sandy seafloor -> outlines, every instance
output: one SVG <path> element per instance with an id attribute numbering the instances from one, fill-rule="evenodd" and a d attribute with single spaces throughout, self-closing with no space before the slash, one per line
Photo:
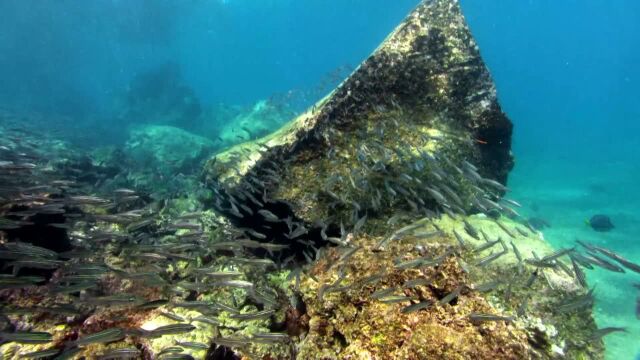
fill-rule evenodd
<path id="1" fill-rule="evenodd" d="M 539 216 L 549 221 L 552 226 L 544 231 L 545 238 L 556 248 L 575 245 L 575 239 L 580 239 L 609 248 L 640 265 L 640 162 L 618 161 L 574 163 L 564 160 L 522 159 L 516 159 L 518 164 L 510 176 L 509 186 L 512 190 L 511 196 L 523 204 L 521 214 L 525 216 Z M 640 274 L 629 271 L 623 274 L 598 269 L 586 270 L 589 284 L 595 291 L 596 300 L 595 315 L 599 327 L 616 326 L 627 327 L 628 333 L 615 333 L 605 337 L 606 359 L 614 360 L 636 359 L 640 354 L 640 320 L 635 316 L 636 299 L 640 292 L 631 285 L 640 282 Z M 595 213 L 602 213 L 610 216 L 616 228 L 609 232 L 595 232 L 585 222 Z"/>

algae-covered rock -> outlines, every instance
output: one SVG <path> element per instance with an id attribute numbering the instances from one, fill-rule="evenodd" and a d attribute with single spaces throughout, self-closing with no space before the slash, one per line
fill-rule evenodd
<path id="1" fill-rule="evenodd" d="M 334 232 L 340 222 L 352 225 L 365 213 L 392 216 L 397 209 L 408 209 L 416 213 L 437 210 L 463 213 L 471 208 L 475 197 L 484 201 L 468 178 L 485 182 L 494 179 L 504 182 L 513 162 L 510 152 L 511 124 L 498 105 L 494 86 L 455 1 L 442 0 L 424 2 L 334 91 L 302 115 L 276 132 L 257 141 L 242 144 L 212 158 L 205 167 L 205 178 L 218 190 L 221 199 L 216 208 L 232 216 L 225 194 L 246 199 L 245 191 L 256 198 L 270 199 L 265 206 L 274 213 L 310 224 L 324 221 L 329 223 L 328 232 Z M 239 208 L 241 215 L 234 215 L 237 225 L 246 226 L 252 213 Z M 442 204 L 442 193 L 449 201 L 453 196 L 457 203 Z M 491 186 L 501 184 L 492 180 Z"/>
<path id="2" fill-rule="evenodd" d="M 406 226 L 413 228 L 387 242 L 383 237 L 358 236 L 351 243 L 356 251 L 332 248 L 301 278 L 300 289 L 309 317 L 309 332 L 300 345 L 300 357 L 307 359 L 379 358 L 384 359 L 554 359 L 560 354 L 571 359 L 602 358 L 602 345 L 591 339 L 596 326 L 589 309 L 575 309 L 572 313 L 555 311 L 565 300 L 585 293 L 574 278 L 558 269 L 541 269 L 522 261 L 510 250 L 497 260 L 484 265 L 479 262 L 499 250 L 495 248 L 476 252 L 486 241 L 464 235 L 465 247 L 461 247 L 453 232 L 464 232 L 465 224 L 460 220 L 443 218 L 433 223 L 423 221 Z M 554 252 L 537 234 L 519 235 L 510 240 L 516 245 L 544 256 Z M 494 240 L 505 236 L 499 226 L 492 227 L 493 220 L 475 217 L 467 220 Z M 475 321 L 473 317 L 480 315 L 496 316 L 504 320 Z M 505 227 L 512 228 L 518 225 L 507 221 Z M 383 251 L 379 247 L 380 242 L 387 243 Z M 529 282 L 535 272 L 537 281 Z"/>
<path id="3" fill-rule="evenodd" d="M 511 123 L 502 112 L 497 102 L 495 88 L 462 15 L 457 2 L 448 0 L 423 2 L 344 83 L 327 97 L 280 131 L 261 140 L 269 146 L 277 147 L 289 159 L 303 151 L 311 151 L 310 157 L 322 156 L 324 151 L 335 147 L 335 143 L 342 133 L 352 135 L 360 129 L 372 126 L 388 117 L 395 119 L 397 128 L 425 133 L 430 129 L 439 129 L 441 137 L 468 144 L 468 148 L 460 151 L 477 160 L 485 174 L 503 180 L 512 165 L 510 151 Z M 217 157 L 217 162 L 211 170 L 224 179 L 238 180 L 234 173 L 224 169 L 224 164 L 234 160 L 234 155 L 241 154 L 247 146 L 239 146 Z M 248 168 L 255 166 L 255 160 L 245 159 Z M 265 159 L 273 158 L 273 154 L 264 154 Z M 246 172 L 245 166 L 241 165 L 240 174 Z"/>

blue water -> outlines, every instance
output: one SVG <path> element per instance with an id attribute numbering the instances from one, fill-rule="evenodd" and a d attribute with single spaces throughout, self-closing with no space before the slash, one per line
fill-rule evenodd
<path id="1" fill-rule="evenodd" d="M 117 96 L 125 91 L 134 77 L 169 63 L 179 71 L 181 80 L 205 107 L 220 103 L 247 107 L 262 99 L 276 96 L 290 100 L 296 111 L 300 111 L 331 89 L 318 87 L 335 68 L 342 77 L 361 62 L 418 2 L 414 0 L 259 0 L 194 1 L 144 0 L 103 0 L 89 1 L 5 0 L 0 2 L 0 107 L 66 115 L 70 124 L 111 122 L 118 115 Z M 508 183 L 524 206 L 526 215 L 545 217 L 553 226 L 544 235 L 555 246 L 568 246 L 577 236 L 609 247 L 640 263 L 640 161 L 640 1 L 461 0 L 463 10 L 497 86 L 500 103 L 515 125 L 513 152 L 517 163 Z M 630 285 L 640 278 L 596 271 L 589 273 L 589 281 L 598 283 L 596 315 L 599 326 L 627 326 L 630 333 L 606 337 L 608 359 L 632 359 L 640 350 L 640 323 L 634 315 L 636 293 Z M 611 233 L 594 233 L 583 222 L 596 212 L 610 215 L 616 227 Z M 116 133 L 104 141 L 122 142 Z"/>

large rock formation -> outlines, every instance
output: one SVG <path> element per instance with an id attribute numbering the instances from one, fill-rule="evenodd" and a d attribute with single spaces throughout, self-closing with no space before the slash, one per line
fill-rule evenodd
<path id="1" fill-rule="evenodd" d="M 236 224 L 272 233 L 286 232 L 287 228 L 268 225 L 268 229 L 260 228 L 262 220 L 256 211 L 263 207 L 284 219 L 288 217 L 306 224 L 326 223 L 328 233 L 336 234 L 338 223 L 354 225 L 359 217 L 382 218 L 403 210 L 418 216 L 440 211 L 463 213 L 469 210 L 491 210 L 485 198 L 496 200 L 503 188 L 490 177 L 504 183 L 513 163 L 510 149 L 512 125 L 498 105 L 495 88 L 456 1 L 437 0 L 423 3 L 331 94 L 282 129 L 258 141 L 241 144 L 211 159 L 205 169 L 206 179 L 218 188 L 217 209 L 229 215 Z M 247 198 L 263 198 L 257 204 Z M 485 194 L 486 183 L 493 189 Z M 238 199 L 246 203 L 237 207 Z"/>

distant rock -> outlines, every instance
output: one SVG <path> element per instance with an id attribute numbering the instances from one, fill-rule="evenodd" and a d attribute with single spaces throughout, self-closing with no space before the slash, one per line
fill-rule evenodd
<path id="1" fill-rule="evenodd" d="M 180 172 L 184 172 L 198 165 L 199 161 L 209 155 L 214 147 L 211 140 L 191 133 L 176 127 L 160 125 L 146 125 L 133 128 L 130 132 L 129 139 L 126 144 L 124 151 L 133 162 L 136 167 L 150 169 L 168 175 L 176 175 Z"/>
<path id="2" fill-rule="evenodd" d="M 609 217 L 609 216 L 601 214 L 597 214 L 593 216 L 592 216 L 590 220 L 589 219 L 589 224 L 595 231 L 604 232 L 609 231 L 614 228 L 614 226 Z"/>
<path id="3" fill-rule="evenodd" d="M 282 109 L 269 103 L 268 101 L 262 100 L 253 105 L 250 109 L 239 114 L 221 128 L 219 136 L 225 144 L 233 144 L 256 139 L 265 136 L 281 126 L 290 119 Z"/>

